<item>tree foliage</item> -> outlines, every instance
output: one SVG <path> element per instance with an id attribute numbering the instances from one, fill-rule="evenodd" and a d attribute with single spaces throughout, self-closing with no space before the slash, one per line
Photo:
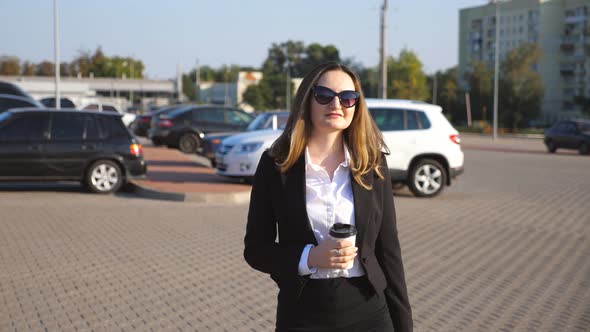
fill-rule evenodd
<path id="1" fill-rule="evenodd" d="M 427 84 L 426 76 L 423 71 L 421 62 L 413 51 L 405 49 L 400 52 L 399 58 L 389 57 L 387 61 L 387 71 L 389 81 L 388 92 L 388 97 L 393 98 L 426 101 L 429 95 Z"/>
<path id="2" fill-rule="evenodd" d="M 0 62 L 0 75 L 19 75 L 20 73 L 20 62 L 18 58 L 10 57 L 11 58 L 7 58 Z"/>
<path id="3" fill-rule="evenodd" d="M 543 84 L 539 73 L 533 70 L 534 65 L 537 63 L 541 56 L 541 49 L 535 44 L 526 44 L 513 50 L 507 54 L 501 66 L 500 85 L 499 92 L 500 96 L 499 101 L 499 118 L 504 126 L 508 126 L 513 129 L 520 128 L 527 126 L 530 120 L 534 120 L 538 117 L 544 92 Z"/>
<path id="4" fill-rule="evenodd" d="M 471 109 L 472 120 L 479 120 L 490 121 L 492 115 L 490 111 L 492 109 L 493 77 L 493 72 L 485 62 L 473 62 L 471 66 L 471 70 L 467 73 L 465 78 L 469 87 L 469 94 Z"/>
<path id="5" fill-rule="evenodd" d="M 268 51 L 268 55 L 262 65 L 263 77 L 257 86 L 250 86 L 246 91 L 244 97 L 244 101 L 253 106 L 258 110 L 279 109 L 283 109 L 286 107 L 287 71 L 291 78 L 296 77 L 302 77 L 319 64 L 329 62 L 340 62 L 340 57 L 338 49 L 332 45 L 323 46 L 317 43 L 313 43 L 307 46 L 301 41 L 295 41 L 289 40 L 282 43 L 273 43 Z M 292 84 L 290 94 L 294 94 Z"/>

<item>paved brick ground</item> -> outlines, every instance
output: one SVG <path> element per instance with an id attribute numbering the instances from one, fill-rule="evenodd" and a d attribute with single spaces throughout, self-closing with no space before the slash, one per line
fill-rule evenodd
<path id="1" fill-rule="evenodd" d="M 271 331 L 273 327 L 276 290 L 269 278 L 250 269 L 242 259 L 242 241 L 247 210 L 245 206 L 211 205 L 154 201 L 125 196 L 100 196 L 81 193 L 77 187 L 52 188 L 32 186 L 25 191 L 0 187 L 0 331 Z M 406 265 L 408 285 L 417 331 L 590 331 L 590 189 L 589 156 L 506 153 L 467 150 L 466 174 L 441 196 L 434 199 L 415 199 L 403 189 L 396 194 L 400 235 Z"/>

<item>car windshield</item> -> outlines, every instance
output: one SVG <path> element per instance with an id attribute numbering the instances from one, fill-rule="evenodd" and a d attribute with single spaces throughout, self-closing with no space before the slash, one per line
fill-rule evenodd
<path id="1" fill-rule="evenodd" d="M 248 126 L 246 131 L 252 131 L 265 129 L 269 129 L 273 127 L 273 117 L 276 116 L 277 120 L 277 129 L 284 129 L 288 118 L 289 113 L 262 113 L 255 118 Z"/>

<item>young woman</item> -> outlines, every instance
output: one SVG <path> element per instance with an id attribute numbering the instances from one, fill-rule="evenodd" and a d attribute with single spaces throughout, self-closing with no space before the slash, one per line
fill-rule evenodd
<path id="1" fill-rule="evenodd" d="M 254 268 L 268 274 L 279 285 L 276 331 L 412 331 L 412 321 L 397 230 L 390 176 L 383 152 L 387 150 L 380 133 L 367 110 L 358 76 L 341 64 L 329 63 L 317 67 L 304 78 L 298 90 L 285 130 L 269 150 L 263 154 L 255 174 L 250 203 L 245 241 L 244 258 Z M 356 243 L 331 237 L 328 230 L 336 223 L 353 225 L 357 228 Z"/>

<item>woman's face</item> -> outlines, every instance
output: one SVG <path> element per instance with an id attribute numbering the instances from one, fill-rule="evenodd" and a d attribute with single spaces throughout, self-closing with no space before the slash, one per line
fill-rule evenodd
<path id="1" fill-rule="evenodd" d="M 327 104 L 323 105 L 317 102 L 314 96 L 312 96 L 311 107 L 312 132 L 317 133 L 327 133 L 337 131 L 341 131 L 349 127 L 354 116 L 355 106 L 347 108 L 341 105 L 339 98 L 336 96 Z M 315 86 L 325 87 L 337 93 L 348 90 L 355 91 L 355 86 L 351 77 L 345 72 L 338 70 L 334 70 L 323 73 L 318 80 Z"/>

